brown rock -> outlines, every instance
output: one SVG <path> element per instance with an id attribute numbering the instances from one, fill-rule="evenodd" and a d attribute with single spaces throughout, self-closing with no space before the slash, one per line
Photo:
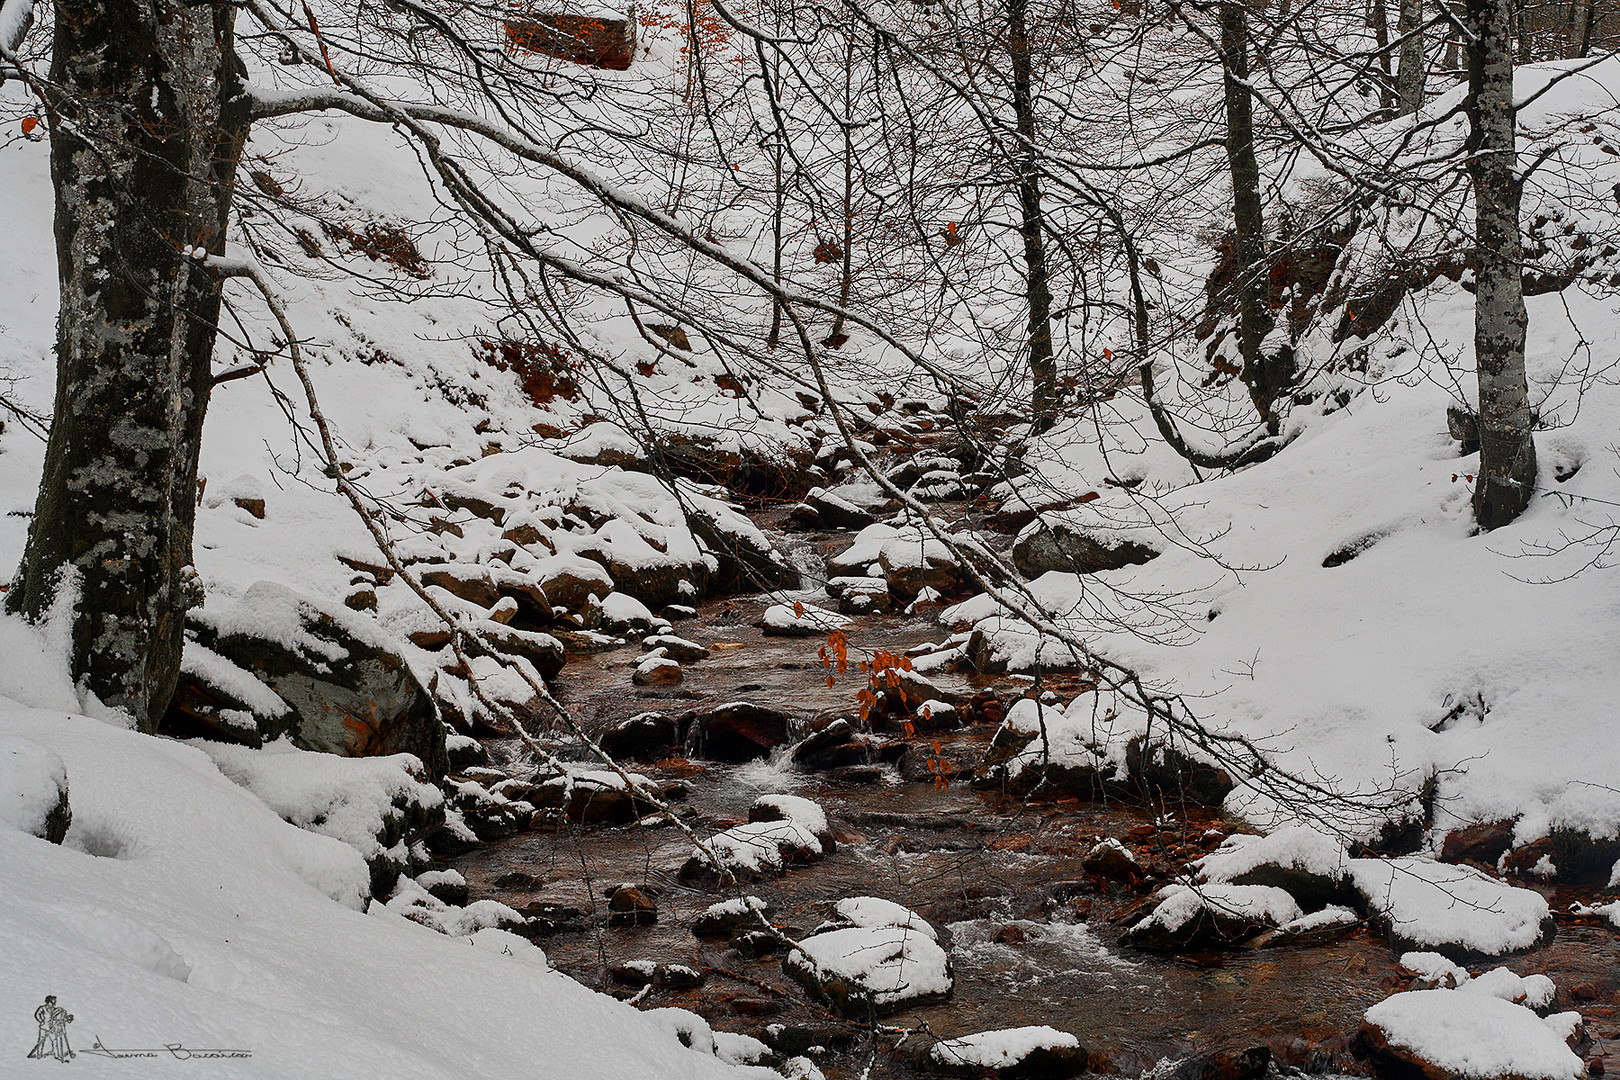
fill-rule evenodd
<path id="1" fill-rule="evenodd" d="M 498 601 L 499 594 L 485 567 L 471 565 L 451 563 L 421 572 L 420 579 L 423 585 L 441 588 L 459 598 L 482 608 L 490 608 Z"/>
<path id="2" fill-rule="evenodd" d="M 1494 866 L 1499 858 L 1511 847 L 1514 823 L 1511 819 L 1467 826 L 1450 832 L 1444 838 L 1439 861 L 1451 863 L 1471 861 Z"/>
<path id="3" fill-rule="evenodd" d="M 622 926 L 631 925 L 650 925 L 658 922 L 658 907 L 654 899 L 640 888 L 628 885 L 620 885 L 609 894 L 610 924 Z"/>

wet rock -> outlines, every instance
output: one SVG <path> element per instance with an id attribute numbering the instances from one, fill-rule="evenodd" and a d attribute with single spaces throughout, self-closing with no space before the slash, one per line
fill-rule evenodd
<path id="1" fill-rule="evenodd" d="M 651 925 L 658 921 L 659 910 L 656 902 L 649 892 L 635 886 L 626 884 L 615 887 L 608 895 L 609 918 L 610 924 L 618 926 Z"/>
<path id="2" fill-rule="evenodd" d="M 490 760 L 488 752 L 482 742 L 475 738 L 451 731 L 447 736 L 446 744 L 448 772 L 455 774 L 464 774 L 467 769 L 489 765 Z"/>
<path id="3" fill-rule="evenodd" d="M 452 870 L 437 870 L 422 873 L 416 876 L 416 884 L 422 887 L 432 896 L 443 903 L 455 907 L 465 907 L 469 900 L 469 889 L 466 880 L 459 872 Z"/>
<path id="4" fill-rule="evenodd" d="M 0 821 L 53 844 L 62 844 L 71 823 L 68 780 L 65 764 L 56 752 L 43 744 L 18 736 L 2 735 L 0 739 Z"/>
<path id="5" fill-rule="evenodd" d="M 1246 948 L 1303 947 L 1316 947 L 1344 939 L 1352 934 L 1364 924 L 1352 909 L 1336 905 L 1330 905 L 1316 912 L 1304 916 L 1270 931 L 1263 932 L 1245 943 Z"/>
<path id="6" fill-rule="evenodd" d="M 1512 845 L 1514 823 L 1511 819 L 1472 825 L 1448 832 L 1443 840 L 1440 861 L 1451 863 L 1470 861 L 1495 866 L 1498 860 Z"/>
<path id="7" fill-rule="evenodd" d="M 669 658 L 683 664 L 701 661 L 709 658 L 711 652 L 708 648 L 690 640 L 669 634 L 657 634 L 644 639 L 643 646 L 650 650 L 662 650 L 664 655 Z"/>
<path id="8" fill-rule="evenodd" d="M 750 896 L 723 901 L 712 905 L 699 914 L 692 927 L 692 934 L 699 937 L 730 937 L 740 931 L 760 928 L 759 917 L 769 918 L 774 911 L 772 906 L 758 897 Z"/>
<path id="9" fill-rule="evenodd" d="M 1059 1079 L 1079 1076 L 1087 1070 L 1089 1054 L 1074 1035 L 1043 1026 L 990 1031 L 933 1042 L 919 1064 L 929 1071 L 949 1076 Z M 1250 1080 L 1245 1077 L 1230 1080 Z"/>
<path id="10" fill-rule="evenodd" d="M 1012 559 L 1019 572 L 1030 580 L 1050 571 L 1081 574 L 1101 572 L 1145 563 L 1159 556 L 1159 552 L 1144 544 L 1071 524 L 1060 519 L 1043 517 L 1038 524 L 1032 525 L 1021 534 L 1012 549 Z"/>
<path id="11" fill-rule="evenodd" d="M 696 609 L 690 605 L 680 604 L 671 604 L 665 606 L 660 612 L 660 617 L 671 622 L 676 622 L 694 618 L 697 613 Z"/>
<path id="12" fill-rule="evenodd" d="M 822 846 L 823 854 L 832 854 L 836 849 L 836 843 L 824 810 L 820 805 L 809 799 L 798 796 L 779 794 L 768 794 L 757 797 L 749 807 L 749 822 L 753 824 L 771 822 L 794 822 L 808 830 Z"/>
<path id="13" fill-rule="evenodd" d="M 446 786 L 450 807 L 459 812 L 465 824 L 482 843 L 490 843 L 507 838 L 527 829 L 533 820 L 535 808 L 525 801 L 509 799 L 493 794 L 475 781 L 447 781 Z"/>
<path id="14" fill-rule="evenodd" d="M 759 797 L 750 809 L 750 822 L 721 831 L 697 846 L 678 874 L 683 883 L 713 885 L 725 880 L 727 875 L 738 880 L 752 880 L 818 861 L 833 849 L 834 843 L 825 815 L 816 804 L 807 799 L 783 795 Z"/>
<path id="15" fill-rule="evenodd" d="M 1225 1049 L 1192 1058 L 1180 1063 L 1172 1074 L 1172 1080 L 1258 1080 L 1266 1074 L 1272 1059 L 1271 1048 L 1265 1044 L 1238 1049 Z"/>
<path id="16" fill-rule="evenodd" d="M 528 797 L 537 807 L 562 811 L 569 820 L 584 823 L 629 824 L 657 811 L 657 806 L 639 793 L 630 789 L 617 774 L 607 770 L 587 770 L 573 773 L 572 798 L 569 797 L 569 785 L 561 775 L 537 776 L 533 794 Z M 666 802 L 675 794 L 668 785 L 655 785 L 645 777 L 638 777 L 638 782 Z"/>
<path id="17" fill-rule="evenodd" d="M 762 930 L 751 930 L 738 933 L 731 938 L 730 945 L 741 957 L 752 960 L 765 958 L 781 954 L 787 947 L 787 940 L 780 934 Z"/>
<path id="18" fill-rule="evenodd" d="M 1108 838 L 1095 845 L 1082 860 L 1082 868 L 1089 874 L 1104 878 L 1127 882 L 1135 881 L 1143 875 L 1143 869 L 1129 850 L 1116 839 Z"/>
<path id="19" fill-rule="evenodd" d="M 748 702 L 731 702 L 712 709 L 700 710 L 693 715 L 687 735 L 689 756 L 731 763 L 739 763 L 767 756 L 774 749 L 789 742 L 796 720 L 787 712 Z"/>
<path id="20" fill-rule="evenodd" d="M 949 783 L 954 781 L 971 779 L 978 764 L 979 756 L 975 748 L 969 745 L 946 744 L 936 745 L 920 741 L 913 744 L 900 744 L 907 750 L 897 763 L 903 780 L 914 783 Z"/>
<path id="21" fill-rule="evenodd" d="M 531 938 L 548 936 L 559 933 L 582 932 L 588 928 L 585 911 L 573 906 L 548 902 L 532 902 L 518 910 L 525 918 L 524 927 L 517 932 Z"/>
<path id="22" fill-rule="evenodd" d="M 785 1058 L 802 1057 L 814 1046 L 828 1044 L 820 1040 L 816 1031 L 810 1028 L 797 1025 L 774 1023 L 765 1026 L 759 1037 L 774 1051 Z"/>
<path id="23" fill-rule="evenodd" d="M 1513 849 L 1501 857 L 1501 868 L 1504 873 L 1535 879 L 1549 880 L 1558 876 L 1558 867 L 1554 860 L 1554 847 L 1550 837 L 1543 837 Z"/>
<path id="24" fill-rule="evenodd" d="M 802 527 L 816 529 L 861 529 L 875 522 L 875 518 L 869 513 L 843 498 L 820 487 L 814 487 L 806 494 L 802 502 L 789 511 L 790 518 Z"/>
<path id="25" fill-rule="evenodd" d="M 1190 801 L 1205 806 L 1220 806 L 1235 785 L 1224 769 L 1196 758 L 1177 747 L 1154 739 L 1138 736 L 1128 743 L 1126 749 L 1127 771 L 1150 798 Z"/>
<path id="26" fill-rule="evenodd" d="M 603 750 L 615 759 L 627 758 L 642 761 L 656 761 L 666 756 L 669 750 L 680 743 L 680 734 L 675 720 L 656 711 L 638 714 L 616 724 L 605 732 L 598 741 Z"/>
<path id="27" fill-rule="evenodd" d="M 827 780 L 834 783 L 849 785 L 868 786 L 880 784 L 885 781 L 886 773 L 882 767 L 871 765 L 849 765 L 828 770 L 825 774 Z"/>
<path id="28" fill-rule="evenodd" d="M 270 582 L 254 584 L 232 609 L 224 612 L 192 611 L 187 623 L 198 647 L 256 678 L 287 706 L 287 712 L 275 716 L 269 708 L 251 708 L 262 742 L 286 735 L 301 748 L 349 756 L 365 756 L 410 753 L 422 761 L 431 780 L 441 780 L 447 771 L 446 731 L 429 694 L 374 623 L 346 609 L 325 610 L 313 600 Z M 267 625 L 283 628 L 273 639 L 258 630 Z M 205 668 L 188 664 L 188 669 L 204 683 L 214 682 L 199 674 Z"/>
<path id="29" fill-rule="evenodd" d="M 636 988 L 653 985 L 659 965 L 654 961 L 641 959 L 620 962 L 612 964 L 607 968 L 606 973 L 609 979 L 621 985 Z"/>
<path id="30" fill-rule="evenodd" d="M 677 685 L 685 678 L 680 663 L 660 655 L 652 655 L 641 661 L 632 675 L 632 683 L 642 686 L 670 686 Z"/>
<path id="31" fill-rule="evenodd" d="M 796 767 L 805 771 L 821 771 L 850 766 L 868 765 L 872 759 L 872 749 L 870 744 L 856 735 L 853 726 L 848 719 L 839 717 L 797 744 L 791 752 L 791 759 Z"/>

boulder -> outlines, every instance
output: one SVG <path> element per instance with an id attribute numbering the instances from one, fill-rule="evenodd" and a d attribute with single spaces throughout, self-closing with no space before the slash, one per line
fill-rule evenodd
<path id="1" fill-rule="evenodd" d="M 783 971 L 804 986 L 811 996 L 853 1019 L 887 1015 L 905 1008 L 947 1000 L 954 984 L 947 953 L 932 937 L 907 927 L 853 927 L 807 936 L 783 960 Z"/>
<path id="2" fill-rule="evenodd" d="M 1219 1050 L 1199 1055 L 1179 1063 L 1171 1075 L 1171 1080 L 1259 1080 L 1267 1074 L 1272 1058 L 1271 1048 L 1265 1044 L 1247 1047 Z"/>
<path id="3" fill-rule="evenodd" d="M 1158 904 L 1150 915 L 1131 926 L 1122 937 L 1120 943 L 1153 952 L 1180 952 L 1236 947 L 1260 934 L 1301 918 L 1303 914 L 1295 900 L 1282 890 L 1268 887 L 1210 884 L 1193 887 L 1178 884 L 1167 886 L 1158 893 Z"/>
<path id="4" fill-rule="evenodd" d="M 420 571 L 419 581 L 425 586 L 441 588 L 457 597 L 481 608 L 492 608 L 500 598 L 500 593 L 491 578 L 487 567 L 467 564 L 451 563 Z"/>
<path id="5" fill-rule="evenodd" d="M 187 622 L 199 645 L 267 686 L 289 709 L 285 715 L 252 714 L 265 741 L 287 734 L 299 747 L 349 756 L 412 754 L 422 761 L 430 778 L 441 780 L 447 771 L 446 732 L 430 695 L 374 623 L 346 609 L 324 609 L 313 600 L 273 583 L 261 582 L 251 587 L 231 610 L 219 614 L 207 609 L 191 612 Z"/>
<path id="6" fill-rule="evenodd" d="M 1111 535 L 1104 531 L 1087 529 L 1059 519 L 1043 517 L 1019 536 L 1012 549 L 1013 563 L 1022 575 L 1031 579 L 1051 571 L 1080 574 L 1093 573 L 1146 563 L 1159 555 L 1158 551 L 1142 543 Z"/>
<path id="7" fill-rule="evenodd" d="M 559 673 L 566 660 L 566 649 L 557 638 L 549 634 L 523 630 L 496 622 L 486 621 L 478 624 L 476 628 L 495 651 L 511 657 L 520 657 L 530 662 L 542 678 L 551 679 Z"/>
<path id="8" fill-rule="evenodd" d="M 1050 1080 L 1081 1076 L 1086 1070 L 1089 1054 L 1074 1035 L 1043 1026 L 988 1031 L 934 1042 L 919 1063 L 928 1071 L 977 1079 L 985 1076 Z"/>
<path id="9" fill-rule="evenodd" d="M 1352 1046 L 1359 1056 L 1374 1063 L 1383 1075 L 1401 1075 L 1433 1080 L 1456 1080 L 1480 1078 L 1507 1080 L 1585 1080 L 1588 1069 L 1568 1044 L 1571 1012 L 1544 1019 L 1528 1008 L 1491 996 L 1447 989 L 1432 989 L 1393 994 L 1368 1009 Z"/>
<path id="10" fill-rule="evenodd" d="M 769 918 L 774 911 L 772 906 L 758 897 L 748 896 L 734 898 L 711 905 L 699 914 L 692 927 L 693 936 L 730 938 L 741 931 L 760 929 L 760 917 Z"/>
<path id="11" fill-rule="evenodd" d="M 1443 839 L 1440 860 L 1448 863 L 1477 862 L 1494 866 L 1499 858 L 1512 846 L 1514 826 L 1512 819 L 1471 825 L 1448 832 Z"/>
<path id="12" fill-rule="evenodd" d="M 1105 878 L 1127 882 L 1134 882 L 1143 876 L 1144 870 L 1129 850 L 1116 839 L 1108 838 L 1095 845 L 1082 860 L 1082 868 L 1086 873 Z"/>
<path id="13" fill-rule="evenodd" d="M 655 650 L 654 654 L 642 659 L 632 675 L 632 682 L 639 686 L 668 686 L 677 685 L 685 678 L 680 663 L 661 654 L 662 650 Z"/>
<path id="14" fill-rule="evenodd" d="M 1200 881 L 1277 887 L 1288 892 L 1306 909 L 1318 909 L 1330 904 L 1349 904 L 1355 896 L 1349 880 L 1349 854 L 1338 839 L 1307 826 L 1290 824 L 1263 836 L 1237 833 L 1226 838 L 1219 847 L 1195 863 Z"/>
<path id="15" fill-rule="evenodd" d="M 537 574 L 538 585 L 551 608 L 564 607 L 573 613 L 585 610 L 589 596 L 595 594 L 598 598 L 606 596 L 614 590 L 614 580 L 602 566 L 586 558 L 560 555 L 540 560 L 540 567 Z"/>
<path id="16" fill-rule="evenodd" d="M 683 664 L 701 661 L 709 658 L 711 652 L 708 648 L 690 640 L 670 634 L 655 634 L 644 639 L 643 644 L 648 650 L 662 649 L 666 657 Z"/>
<path id="17" fill-rule="evenodd" d="M 626 884 L 615 887 L 608 896 L 609 919 L 611 926 L 654 925 L 658 920 L 659 908 L 649 890 Z"/>
<path id="18" fill-rule="evenodd" d="M 0 825 L 9 826 L 54 844 L 61 844 L 72 821 L 66 768 L 60 756 L 47 746 L 18 736 L 0 735 Z"/>
<path id="19" fill-rule="evenodd" d="M 804 603 L 776 604 L 767 608 L 758 624 L 765 636 L 796 637 L 824 637 L 833 631 L 842 629 L 851 622 L 846 616 Z"/>
<path id="20" fill-rule="evenodd" d="M 838 717 L 797 744 L 791 752 L 791 759 L 796 767 L 805 771 L 820 771 L 854 765 L 866 765 L 872 761 L 871 745 L 857 736 L 849 719 Z"/>
<path id="21" fill-rule="evenodd" d="M 876 522 L 873 515 L 841 497 L 820 487 L 814 487 L 806 494 L 802 502 L 790 511 L 790 518 L 806 528 L 836 529 L 862 529 Z"/>
<path id="22" fill-rule="evenodd" d="M 691 719 L 686 742 L 689 756 L 731 763 L 738 763 L 768 756 L 773 749 L 789 742 L 797 722 L 793 716 L 780 710 L 748 702 L 733 702 L 696 712 Z"/>
<path id="23" fill-rule="evenodd" d="M 654 761 L 663 758 L 669 750 L 680 742 L 678 727 L 674 720 L 660 713 L 650 712 L 635 715 L 610 727 L 598 740 L 602 749 L 615 759 L 628 758 L 643 761 Z"/>

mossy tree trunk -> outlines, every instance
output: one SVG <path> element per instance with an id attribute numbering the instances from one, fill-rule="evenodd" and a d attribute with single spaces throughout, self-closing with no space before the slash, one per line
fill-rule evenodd
<path id="1" fill-rule="evenodd" d="M 170 699 L 178 674 L 185 611 L 201 598 L 191 566 L 200 437 L 209 392 L 221 283 L 192 253 L 222 253 L 234 174 L 248 127 L 247 100 L 239 91 L 244 71 L 233 49 L 231 6 L 171 0 L 56 0 L 51 78 L 59 91 L 51 102 L 51 163 L 60 290 L 57 393 L 41 486 L 21 568 L 7 600 L 11 609 L 38 618 L 66 588 L 72 594 L 72 673 L 105 703 L 126 708 L 146 731 L 155 727 Z"/>
<path id="2" fill-rule="evenodd" d="M 1513 0 L 1467 0 L 1464 19 L 1473 39 L 1469 46 L 1469 92 L 1464 104 L 1469 121 L 1468 166 L 1473 183 L 1476 217 L 1475 347 L 1479 402 L 1480 467 L 1474 494 L 1475 518 L 1482 529 L 1491 530 L 1512 521 L 1526 508 L 1533 493 L 1537 469 L 1525 361 L 1528 318 L 1522 288 L 1521 182 L 1517 170 L 1515 116 L 1512 101 L 1513 71 Z"/>

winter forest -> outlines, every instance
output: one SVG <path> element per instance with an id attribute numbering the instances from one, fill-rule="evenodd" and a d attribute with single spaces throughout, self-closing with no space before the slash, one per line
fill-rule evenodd
<path id="1" fill-rule="evenodd" d="M 1620 10 L 1607 0 L 0 0 L 0 1074 L 129 1076 L 843 1080 L 970 1078 L 1597 1080 L 1620 1031 L 1620 321 Z"/>

